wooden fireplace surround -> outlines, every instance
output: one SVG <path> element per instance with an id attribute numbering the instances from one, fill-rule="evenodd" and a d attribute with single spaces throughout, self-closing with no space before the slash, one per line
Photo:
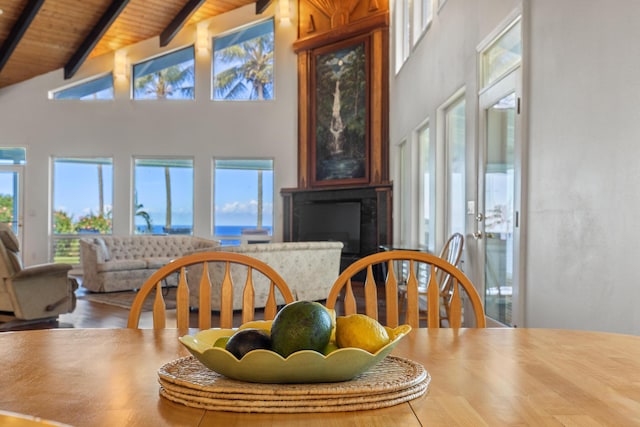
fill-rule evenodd
<path id="1" fill-rule="evenodd" d="M 298 0 L 298 39 L 293 46 L 298 58 L 298 187 L 280 190 L 283 197 L 283 241 L 296 241 L 301 205 L 326 201 L 357 201 L 361 203 L 360 257 L 376 251 L 380 246 L 392 243 L 392 187 L 389 177 L 388 96 L 389 64 L 389 11 L 388 0 Z M 365 40 L 367 44 L 367 101 L 368 110 L 366 119 L 367 171 L 364 181 L 346 179 L 333 182 L 318 182 L 313 175 L 316 156 L 313 143 L 315 135 L 314 120 L 315 115 L 313 85 L 315 78 L 314 59 L 318 53 L 326 51 L 332 47 L 348 44 L 350 40 Z M 343 259 L 343 263 L 354 261 L 353 255 Z"/>

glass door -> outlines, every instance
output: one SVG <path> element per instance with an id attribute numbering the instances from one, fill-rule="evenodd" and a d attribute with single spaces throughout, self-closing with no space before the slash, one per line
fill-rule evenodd
<path id="1" fill-rule="evenodd" d="M 478 180 L 480 187 L 480 209 L 476 218 L 479 230 L 473 235 L 480 240 L 481 257 L 484 261 L 484 300 L 486 315 L 504 325 L 514 326 L 518 324 L 518 284 L 517 275 L 519 247 L 519 196 L 518 185 L 520 173 L 518 159 L 519 145 L 518 131 L 519 125 L 518 92 L 519 71 L 517 70 L 480 95 L 481 117 L 481 134 L 484 140 L 480 152 L 479 176 Z"/>
<path id="2" fill-rule="evenodd" d="M 22 188 L 23 166 L 7 165 L 0 164 L 0 222 L 6 223 L 12 228 L 20 243 L 21 248 L 23 236 L 22 229 L 23 220 L 22 209 Z"/>

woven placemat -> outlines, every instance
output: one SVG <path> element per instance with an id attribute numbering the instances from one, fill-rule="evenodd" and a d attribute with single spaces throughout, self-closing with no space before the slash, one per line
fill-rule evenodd
<path id="1" fill-rule="evenodd" d="M 426 393 L 431 378 L 422 365 L 407 359 L 393 356 L 388 356 L 377 365 L 350 381 L 334 383 L 294 384 L 270 384 L 250 383 L 229 379 L 205 367 L 193 357 L 189 356 L 170 362 L 159 369 L 160 395 L 168 399 L 188 406 L 213 410 L 239 412 L 264 412 L 275 413 L 352 411 L 379 408 L 391 406 L 414 399 Z"/>

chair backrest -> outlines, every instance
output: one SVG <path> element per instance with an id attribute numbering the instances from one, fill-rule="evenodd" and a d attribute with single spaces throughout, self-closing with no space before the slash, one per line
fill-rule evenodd
<path id="1" fill-rule="evenodd" d="M 326 302 L 327 308 L 336 308 L 337 297 L 342 296 L 343 311 L 345 315 L 362 312 L 362 307 L 358 311 L 358 306 L 352 285 L 352 279 L 361 272 L 365 272 L 364 293 L 364 314 L 378 320 L 378 284 L 375 279 L 374 268 L 384 263 L 387 268 L 387 275 L 384 279 L 384 295 L 386 307 L 386 325 L 393 327 L 399 324 L 398 285 L 394 268 L 398 261 L 409 263 L 409 274 L 406 281 L 406 291 L 407 305 L 405 322 L 414 327 L 419 327 L 418 266 L 424 263 L 430 270 L 427 292 L 427 326 L 431 328 L 440 328 L 440 305 L 441 301 L 439 287 L 436 277 L 436 269 L 450 275 L 451 289 L 449 323 L 451 327 L 457 328 L 462 326 L 462 307 L 461 292 L 464 291 L 472 304 L 476 327 L 485 327 L 486 323 L 482 302 L 479 295 L 470 281 L 463 272 L 437 255 L 416 251 L 394 250 L 373 254 L 357 260 L 344 270 L 333 285 Z"/>
<path id="2" fill-rule="evenodd" d="M 0 222 L 0 278 L 6 278 L 11 277 L 23 269 L 22 261 L 20 255 L 19 242 L 11 227 L 5 223 Z"/>
<path id="3" fill-rule="evenodd" d="M 166 307 L 163 296 L 162 287 L 165 278 L 174 274 L 179 274 L 178 286 L 176 292 L 176 321 L 178 329 L 189 329 L 189 289 L 186 271 L 189 267 L 198 264 L 202 265 L 199 281 L 199 302 L 198 325 L 199 329 L 211 329 L 211 283 L 208 267 L 210 263 L 222 263 L 225 267 L 225 273 L 220 288 L 221 295 L 220 318 L 220 328 L 233 328 L 233 292 L 242 286 L 243 297 L 242 324 L 254 319 L 254 299 L 253 274 L 265 275 L 270 280 L 270 288 L 264 308 L 264 319 L 273 319 L 277 311 L 276 298 L 276 289 L 279 291 L 286 304 L 295 300 L 288 286 L 279 274 L 264 262 L 243 254 L 216 251 L 214 252 L 201 252 L 179 258 L 162 267 L 144 282 L 132 304 L 128 320 L 128 328 L 138 328 L 141 312 L 145 300 L 155 289 L 155 296 L 153 308 L 153 329 L 162 329 L 166 327 Z M 245 282 L 235 287 L 230 274 L 232 264 L 246 266 Z"/>
<path id="4" fill-rule="evenodd" d="M 453 233 L 447 241 L 441 250 L 440 257 L 458 269 L 464 246 L 464 236 L 460 233 Z M 439 288 L 442 295 L 448 295 L 451 282 L 451 276 L 442 270 L 436 270 L 436 279 L 439 284 Z"/>

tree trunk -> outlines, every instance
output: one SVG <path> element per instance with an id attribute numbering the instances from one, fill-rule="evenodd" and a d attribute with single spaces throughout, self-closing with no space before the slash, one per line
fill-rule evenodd
<path id="1" fill-rule="evenodd" d="M 168 232 L 171 228 L 172 220 L 171 215 L 172 209 L 171 190 L 170 168 L 165 165 L 165 174 L 166 196 L 166 218 L 165 227 Z"/>
<path id="2" fill-rule="evenodd" d="M 103 169 L 101 164 L 97 164 L 98 169 L 97 173 L 98 171 L 99 203 L 99 210 L 98 214 L 103 217 L 105 213 L 104 210 L 104 198 L 103 177 Z"/>
<path id="3" fill-rule="evenodd" d="M 258 229 L 262 228 L 263 202 L 263 171 L 258 169 L 258 184 L 257 207 L 257 227 Z"/>

